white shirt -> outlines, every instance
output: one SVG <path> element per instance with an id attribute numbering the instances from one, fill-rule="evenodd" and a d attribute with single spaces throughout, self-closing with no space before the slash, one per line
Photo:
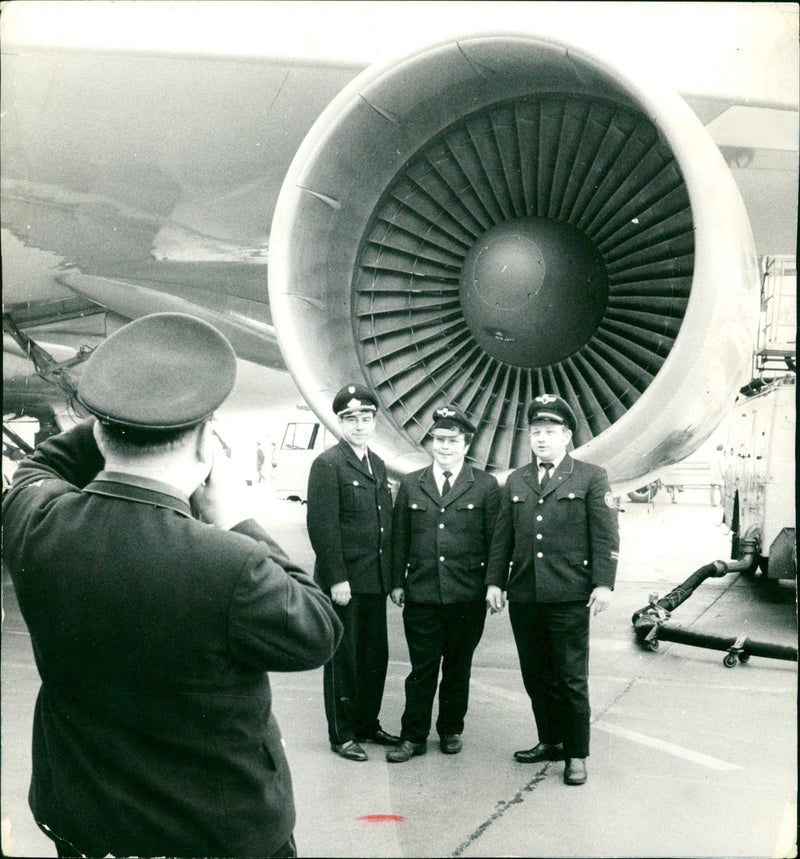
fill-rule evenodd
<path id="1" fill-rule="evenodd" d="M 362 463 L 366 465 L 370 473 L 372 474 L 372 469 L 371 464 L 369 458 L 369 448 L 365 447 L 363 450 L 363 454 L 356 448 L 351 444 L 347 442 L 356 455 L 356 456 Z"/>
<path id="2" fill-rule="evenodd" d="M 566 455 L 565 453 L 560 456 L 552 460 L 553 467 L 550 471 L 550 475 L 551 477 L 562 461 Z M 540 485 L 546 470 L 542 464 L 541 459 L 540 461 L 537 456 L 538 470 L 538 478 Z"/>
<path id="3" fill-rule="evenodd" d="M 433 463 L 433 474 L 440 496 L 442 493 L 442 489 L 445 479 L 443 469 L 440 468 L 437 463 Z M 454 484 L 458 475 L 463 467 L 463 461 L 456 467 L 450 469 L 450 483 L 451 489 Z"/>

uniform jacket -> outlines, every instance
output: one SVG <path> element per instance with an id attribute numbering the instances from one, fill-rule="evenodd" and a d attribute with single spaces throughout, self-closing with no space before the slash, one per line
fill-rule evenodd
<path id="1" fill-rule="evenodd" d="M 535 462 L 511 473 L 505 485 L 494 534 L 486 582 L 507 591 L 509 600 L 548 602 L 558 602 L 587 599 L 596 585 L 614 586 L 619 546 L 617 515 L 606 474 L 602 468 L 576 460 L 567 455 L 554 471 L 544 491 L 540 490 Z"/>
<path id="2" fill-rule="evenodd" d="M 494 477 L 465 463 L 444 501 L 440 498 L 431 466 L 407 475 L 402 479 L 395 504 L 393 520 L 393 586 L 404 588 L 406 601 L 429 603 L 453 603 L 484 599 L 486 566 L 496 517 L 500 503 L 500 489 Z"/>
<path id="3" fill-rule="evenodd" d="M 388 594 L 391 588 L 391 531 L 392 499 L 384 462 L 374 452 L 368 451 L 371 470 L 359 460 L 350 444 L 342 438 L 337 445 L 321 453 L 314 461 L 310 470 L 307 497 L 307 526 L 311 544 L 316 555 L 315 574 L 316 580 L 328 594 L 334 584 L 349 581 L 352 593 Z"/>
<path id="4" fill-rule="evenodd" d="M 42 444 L 19 468 L 4 503 L 4 549 L 42 682 L 34 714 L 32 779 L 29 799 L 36 819 L 89 855 L 257 856 L 276 850 L 290 837 L 294 824 L 292 786 L 279 728 L 272 712 L 268 671 L 310 670 L 329 660 L 341 636 L 341 625 L 327 597 L 251 519 L 226 532 L 192 517 L 187 497 L 167 484 L 112 472 L 97 472 L 103 463 L 92 436 L 92 419 Z"/>

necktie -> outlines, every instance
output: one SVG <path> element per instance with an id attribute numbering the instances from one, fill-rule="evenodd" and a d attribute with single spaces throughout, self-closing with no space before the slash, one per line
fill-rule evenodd
<path id="1" fill-rule="evenodd" d="M 441 495 L 444 498 L 450 490 L 451 486 L 450 479 L 452 473 L 448 471 L 444 471 L 443 474 L 445 479 L 443 483 Z"/>
<path id="2" fill-rule="evenodd" d="M 551 475 L 551 470 L 553 467 L 553 462 L 541 462 L 540 465 L 544 470 L 540 482 L 540 488 L 543 489 L 546 487 Z"/>

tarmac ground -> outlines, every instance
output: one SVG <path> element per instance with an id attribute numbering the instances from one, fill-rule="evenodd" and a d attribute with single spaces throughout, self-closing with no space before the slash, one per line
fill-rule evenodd
<path id="1" fill-rule="evenodd" d="M 706 492 L 686 491 L 673 504 L 665 493 L 647 505 L 623 501 L 619 577 L 611 607 L 592 621 L 590 671 L 593 719 L 589 780 L 581 787 L 563 785 L 563 763 L 518 764 L 511 753 L 536 743 L 535 725 L 522 684 L 507 612 L 489 618 L 474 659 L 470 703 L 461 755 L 442 755 L 434 731 L 426 754 L 403 764 L 387 764 L 383 748 L 367 744 L 368 762 L 345 762 L 329 750 L 322 700 L 322 671 L 271 675 L 276 713 L 283 732 L 293 776 L 297 811 L 296 840 L 301 857 L 782 857 L 797 856 L 797 662 L 755 657 L 726 669 L 722 652 L 662 641 L 657 652 L 642 650 L 634 638 L 631 616 L 655 591 L 662 597 L 708 561 L 730 558 L 730 539 L 721 523 L 721 508 L 710 505 Z M 32 711 L 39 684 L 27 633 L 7 574 L 3 576 L 2 648 L 2 847 L 5 856 L 55 856 L 53 845 L 36 827 L 27 805 Z M 735 573 L 705 582 L 672 616 L 687 629 L 797 646 L 796 587 L 770 587 Z M 265 485 L 254 487 L 263 523 L 294 560 L 311 569 L 314 560 L 305 530 L 305 506 L 273 499 Z M 398 733 L 409 664 L 400 610 L 389 604 L 390 662 L 381 717 L 384 729 Z"/>

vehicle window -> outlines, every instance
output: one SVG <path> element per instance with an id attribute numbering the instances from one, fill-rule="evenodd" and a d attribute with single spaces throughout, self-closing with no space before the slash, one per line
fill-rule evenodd
<path id="1" fill-rule="evenodd" d="M 282 450 L 309 450 L 313 449 L 316 438 L 319 428 L 319 424 L 314 422 L 290 422 L 287 425 L 281 446 Z"/>

